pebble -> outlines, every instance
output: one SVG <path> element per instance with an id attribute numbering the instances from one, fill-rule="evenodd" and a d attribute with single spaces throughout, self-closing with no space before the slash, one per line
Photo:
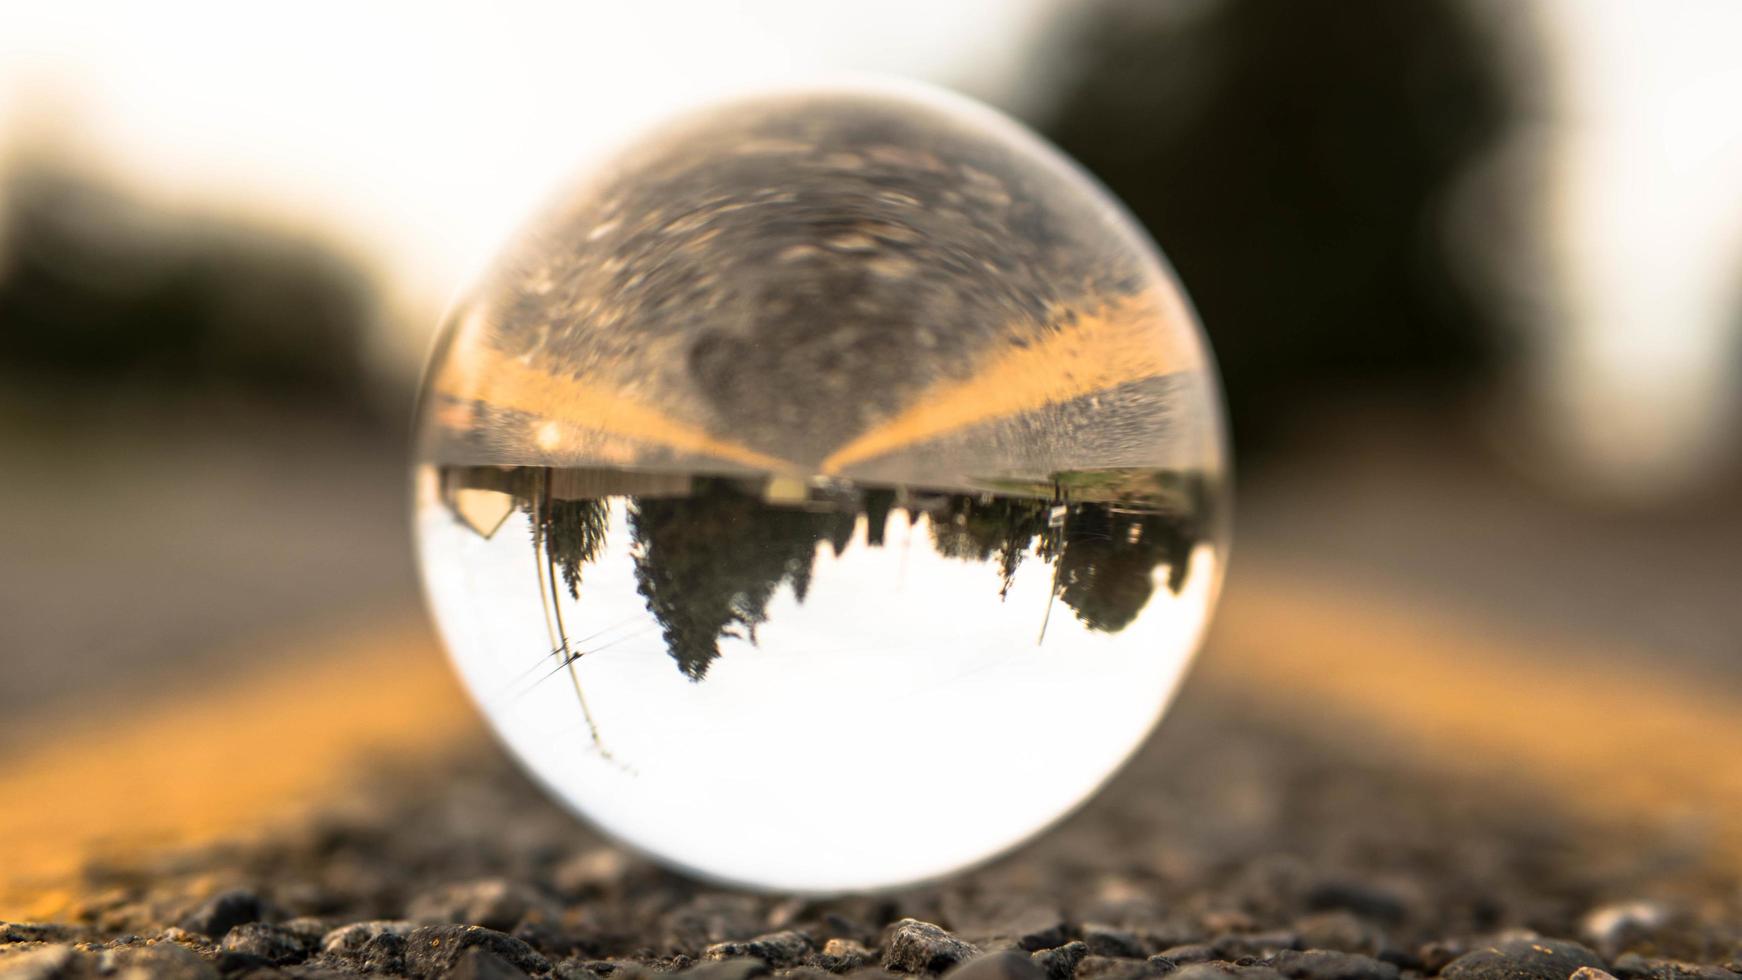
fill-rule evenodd
<path id="1" fill-rule="evenodd" d="M 182 918 L 178 925 L 183 929 L 210 937 L 215 940 L 226 935 L 237 926 L 269 918 L 269 906 L 256 892 L 246 889 L 232 889 L 213 896 Z"/>
<path id="2" fill-rule="evenodd" d="M 1337 878 L 1321 881 L 1308 889 L 1303 901 L 1309 909 L 1320 911 L 1343 910 L 1362 918 L 1390 925 L 1400 924 L 1408 915 L 1409 905 L 1402 896 L 1382 886 L 1353 879 Z"/>
<path id="3" fill-rule="evenodd" d="M 1097 923 L 1085 923 L 1082 928 L 1082 939 L 1087 945 L 1091 954 L 1104 957 L 1141 958 L 1148 954 L 1141 941 L 1132 932 Z"/>
<path id="4" fill-rule="evenodd" d="M 1107 956 L 1091 954 L 1081 959 L 1076 968 L 1075 977 L 1079 980 L 1137 980 L 1141 978 L 1158 977 L 1172 973 L 1176 966 L 1172 961 L 1157 957 L 1149 959 Z"/>
<path id="5" fill-rule="evenodd" d="M 559 914 L 554 905 L 530 886 L 511 882 L 501 878 L 489 878 L 475 881 L 451 883 L 418 895 L 406 906 L 406 918 L 425 924 L 467 923 L 506 932 L 531 913 L 554 919 Z"/>
<path id="6" fill-rule="evenodd" d="M 770 971 L 770 963 L 758 957 L 739 956 L 730 958 L 708 960 L 688 967 L 675 975 L 686 980 L 746 980 L 767 975 Z"/>
<path id="7" fill-rule="evenodd" d="M 1569 975 L 1569 980 L 1618 980 L 1613 975 L 1601 969 L 1593 967 L 1581 967 Z"/>
<path id="8" fill-rule="evenodd" d="M 717 943 L 706 948 L 702 957 L 707 960 L 724 960 L 737 957 L 753 957 L 766 963 L 771 967 L 781 967 L 795 965 L 815 948 L 810 937 L 803 932 L 787 930 L 763 935 L 748 940 Z"/>
<path id="9" fill-rule="evenodd" d="M 1387 946 L 1386 937 L 1381 929 L 1346 911 L 1337 911 L 1310 915 L 1297 920 L 1295 927 L 1301 947 L 1322 949 L 1376 956 Z M 1564 976 L 1555 980 L 1565 980 Z"/>
<path id="10" fill-rule="evenodd" d="M 873 950 L 853 939 L 836 937 L 828 940 L 812 961 L 819 967 L 832 973 L 842 973 L 859 968 L 872 960 L 874 956 Z"/>
<path id="11" fill-rule="evenodd" d="M 1603 956 L 1613 959 L 1632 946 L 1649 938 L 1651 934 L 1666 924 L 1670 917 L 1669 910 L 1660 903 L 1648 901 L 1627 901 L 1600 906 L 1588 912 L 1581 921 L 1580 935 Z"/>
<path id="12" fill-rule="evenodd" d="M 1441 973 L 1442 980 L 1567 980 L 1573 972 L 1582 967 L 1604 968 L 1605 964 L 1595 951 L 1572 941 L 1548 939 L 1512 939 L 1467 953 L 1448 964 Z"/>
<path id="13" fill-rule="evenodd" d="M 1041 968 L 1050 980 L 1070 980 L 1074 975 L 1077 965 L 1090 953 L 1087 944 L 1081 941 L 1073 941 L 1051 949 L 1034 952 L 1031 957 L 1034 963 Z"/>
<path id="14" fill-rule="evenodd" d="M 1008 950 L 978 956 L 953 968 L 946 976 L 951 980 L 1048 980 L 1048 973 L 1035 963 L 1030 955 L 1019 951 Z"/>
<path id="15" fill-rule="evenodd" d="M 561 894 L 571 897 L 582 897 L 602 892 L 618 885 L 628 874 L 633 862 L 629 856 L 616 848 L 601 846 L 575 855 L 558 866 L 552 874 L 552 883 Z"/>
<path id="16" fill-rule="evenodd" d="M 31 923 L 20 923 L 0 921 L 0 944 L 31 942 L 57 943 L 70 941 L 78 935 L 78 931 L 66 925 Z"/>
<path id="17" fill-rule="evenodd" d="M 467 950 L 447 976 L 447 980 L 526 980 L 527 974 L 495 953 L 476 947 Z"/>
<path id="18" fill-rule="evenodd" d="M 1287 949 L 1269 957 L 1269 965 L 1288 980 L 1398 980 L 1400 973 L 1396 965 L 1365 955 L 1323 950 L 1300 951 Z"/>
<path id="19" fill-rule="evenodd" d="M 1194 943 L 1174 946 L 1162 950 L 1158 955 L 1178 965 L 1191 964 L 1221 959 L 1219 952 L 1210 944 Z"/>
<path id="20" fill-rule="evenodd" d="M 99 958 L 99 970 L 106 975 L 115 974 L 121 980 L 210 980 L 219 974 L 212 964 L 190 949 L 174 943 L 153 943 L 118 947 L 104 951 Z"/>
<path id="21" fill-rule="evenodd" d="M 381 935 L 389 934 L 402 937 L 416 928 L 416 924 L 405 920 L 368 920 L 339 927 L 325 933 L 319 944 L 323 950 L 330 953 L 343 953 L 359 950 L 370 941 Z"/>
<path id="22" fill-rule="evenodd" d="M 439 978 L 455 967 L 467 950 L 482 949 L 497 955 L 514 966 L 529 973 L 549 972 L 549 961 L 525 943 L 501 932 L 477 926 L 442 925 L 418 927 L 404 937 L 404 970 L 413 977 Z"/>
<path id="23" fill-rule="evenodd" d="M 80 955 L 70 946 L 61 944 L 35 946 L 15 951 L 0 951 L 0 976 L 10 980 L 54 980 L 77 975 Z M 29 940 L 7 940 L 11 942 L 26 942 Z"/>
<path id="24" fill-rule="evenodd" d="M 1169 980 L 1281 980 L 1280 974 L 1268 966 L 1231 963 L 1226 961 L 1212 961 L 1183 967 L 1169 976 Z"/>
<path id="25" fill-rule="evenodd" d="M 1299 935 L 1291 931 L 1272 931 L 1266 932 L 1227 935 L 1218 937 L 1208 944 L 1216 953 L 1215 959 L 1234 960 L 1245 958 L 1268 958 L 1280 952 L 1299 949 L 1302 945 Z"/>
<path id="26" fill-rule="evenodd" d="M 255 957 L 272 964 L 277 965 L 303 961 L 316 947 L 317 941 L 308 936 L 283 927 L 260 922 L 237 925 L 224 936 L 221 947 L 224 951 Z"/>
<path id="27" fill-rule="evenodd" d="M 1646 958 L 1632 952 L 1617 957 L 1613 963 L 1613 974 L 1621 980 L 1738 980 L 1735 974 L 1726 968 L 1715 966 L 1701 966 L 1673 960 Z"/>
<path id="28" fill-rule="evenodd" d="M 934 924 L 907 917 L 891 925 L 885 935 L 883 965 L 888 970 L 905 973 L 941 973 L 977 954 L 979 949 Z"/>

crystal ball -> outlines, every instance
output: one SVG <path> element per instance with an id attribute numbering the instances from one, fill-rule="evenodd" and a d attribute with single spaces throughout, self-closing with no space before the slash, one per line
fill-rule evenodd
<path id="1" fill-rule="evenodd" d="M 1219 388 L 1208 346 L 1179 284 L 1121 205 L 1060 153 L 1004 116 L 957 96 L 909 86 L 852 84 L 742 98 L 667 121 L 588 169 L 518 235 L 451 313 L 428 366 L 418 414 L 414 521 L 428 601 L 459 675 L 502 742 L 548 793 L 619 842 L 685 872 L 741 886 L 823 893 L 881 888 L 935 878 L 993 857 L 1028 839 L 1091 797 L 1147 737 L 1167 705 L 1205 631 L 1226 559 L 1226 437 Z"/>

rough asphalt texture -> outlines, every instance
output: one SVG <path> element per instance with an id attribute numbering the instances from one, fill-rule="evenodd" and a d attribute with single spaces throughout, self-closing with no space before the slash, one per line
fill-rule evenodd
<path id="1" fill-rule="evenodd" d="M 683 879 L 609 847 L 543 798 L 493 749 L 484 746 L 434 772 L 383 772 L 340 812 L 263 845 L 174 855 L 143 867 L 90 869 L 86 900 L 61 924 L 0 924 L 0 977 L 545 977 L 634 980 L 670 973 L 701 980 L 945 975 L 953 980 L 1116 980 L 1168 976 L 1184 980 L 1595 980 L 1742 980 L 1742 888 L 1690 839 L 1649 838 L 1581 825 L 1559 815 L 1554 801 L 1410 769 L 1355 731 L 1339 735 L 1188 696 L 1129 770 L 1089 807 L 1039 841 L 989 867 L 937 884 L 879 896 L 818 899 L 738 893 Z M 862 793 L 898 793 L 925 807 L 927 782 L 948 776 L 944 759 L 891 759 L 883 772 L 790 774 L 772 763 L 764 774 L 770 790 L 824 818 Z M 707 834 L 706 805 L 697 805 L 696 833 Z"/>

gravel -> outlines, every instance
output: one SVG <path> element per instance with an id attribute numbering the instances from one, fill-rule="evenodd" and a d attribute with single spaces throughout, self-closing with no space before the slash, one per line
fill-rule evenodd
<path id="1" fill-rule="evenodd" d="M 1493 784 L 1422 773 L 1376 751 L 1366 733 L 1325 737 L 1227 705 L 1185 701 L 1126 775 L 1064 826 L 1009 858 L 941 883 L 877 895 L 822 898 L 743 894 L 683 878 L 608 846 L 544 798 L 487 745 L 432 767 L 381 770 L 342 810 L 261 843 L 174 854 L 133 866 L 92 868 L 80 902 L 58 923 L 0 923 L 0 978 L 94 978 L 553 977 L 562 980 L 755 980 L 892 979 L 996 980 L 1742 980 L 1742 883 L 1682 838 L 1660 840 L 1576 822 L 1552 801 L 1498 791 Z M 792 788 L 794 806 L 851 806 L 851 797 L 812 797 Z"/>

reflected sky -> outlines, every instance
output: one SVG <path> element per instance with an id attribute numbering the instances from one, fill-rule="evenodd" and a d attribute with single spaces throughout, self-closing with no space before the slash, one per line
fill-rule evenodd
<path id="1" fill-rule="evenodd" d="M 1098 628 L 1056 601 L 1054 568 L 1035 557 L 1006 583 L 996 558 L 940 554 L 932 512 L 887 511 L 877 548 L 866 515 L 856 514 L 844 547 L 816 539 L 802 603 L 790 577 L 775 589 L 755 630 L 724 635 L 702 682 L 675 668 L 664 629 L 650 613 L 629 507 L 621 497 L 611 503 L 598 556 L 581 570 L 576 599 L 559 587 L 565 629 L 579 651 L 572 679 L 551 654 L 549 585 L 533 549 L 533 514 L 516 506 L 486 536 L 452 510 L 433 467 L 420 475 L 420 535 L 431 598 L 460 670 L 498 732 L 553 792 L 606 830 L 688 868 L 723 878 L 807 890 L 865 887 L 932 876 L 1012 846 L 1083 800 L 1143 740 L 1184 671 L 1213 598 L 1215 558 L 1198 546 L 1173 591 L 1168 566 L 1157 567 L 1143 611 L 1117 630 Z"/>

